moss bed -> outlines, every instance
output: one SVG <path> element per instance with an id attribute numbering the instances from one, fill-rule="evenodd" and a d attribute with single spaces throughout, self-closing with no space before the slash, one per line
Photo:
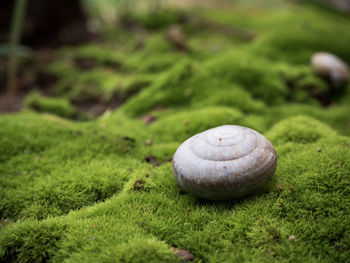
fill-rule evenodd
<path id="1" fill-rule="evenodd" d="M 35 92 L 26 98 L 27 108 L 18 113 L 0 115 L 0 260 L 11 262 L 177 262 L 186 261 L 174 248 L 194 254 L 194 262 L 350 262 L 350 85 L 339 91 L 331 90 L 327 82 L 313 73 L 308 61 L 315 51 L 333 52 L 350 64 L 350 17 L 315 6 L 292 2 L 268 1 L 276 4 L 248 8 L 244 5 L 233 5 L 228 8 L 190 10 L 220 31 L 206 28 L 197 20 L 183 22 L 176 11 L 167 11 L 162 15 L 144 14 L 134 18 L 146 31 L 141 49 L 135 34 L 118 29 L 107 34 L 105 43 L 55 50 L 55 59 L 44 71 L 58 79 L 51 91 L 54 96 L 49 98 Z M 266 192 L 231 201 L 215 202 L 201 200 L 179 190 L 172 175 L 171 158 L 178 146 L 187 138 L 206 129 L 224 124 L 238 124 L 258 130 L 272 142 L 278 154 L 277 171 Z M 188 51 L 177 51 L 164 37 L 163 21 L 180 22 L 187 39 Z M 92 100 L 107 104 L 117 102 L 119 107 L 96 118 L 79 112 L 79 106 Z M 254 40 L 244 39 L 237 26 L 255 35 Z M 221 29 L 232 33 L 223 34 Z"/>

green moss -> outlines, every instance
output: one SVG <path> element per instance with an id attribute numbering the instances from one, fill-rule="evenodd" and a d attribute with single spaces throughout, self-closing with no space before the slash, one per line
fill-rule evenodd
<path id="1" fill-rule="evenodd" d="M 276 26 L 272 32 L 259 39 L 256 44 L 256 50 L 259 54 L 263 53 L 269 57 L 276 60 L 286 60 L 295 63 L 308 63 L 312 54 L 317 51 L 327 51 L 335 54 L 341 57 L 346 61 L 350 61 L 350 54 L 346 44 L 349 41 L 350 35 L 346 29 L 348 21 L 345 17 L 341 17 L 326 11 L 318 11 L 317 13 L 312 10 L 306 8 L 303 10 L 297 9 L 296 12 L 300 12 L 299 15 L 290 15 L 281 21 L 275 21 L 281 23 Z M 330 19 L 323 20 L 326 15 Z"/>
<path id="2" fill-rule="evenodd" d="M 194 98 L 193 101 L 194 106 L 200 105 L 203 106 L 211 106 L 220 105 L 235 108 L 245 113 L 261 113 L 266 110 L 266 106 L 263 102 L 258 100 L 254 100 L 249 93 L 242 88 L 238 86 L 232 85 L 213 85 L 213 87 L 217 86 L 218 88 L 213 89 L 205 90 L 204 89 L 202 93 L 198 94 L 198 97 Z"/>
<path id="3" fill-rule="evenodd" d="M 60 98 L 56 98 L 44 97 L 42 96 L 38 93 L 34 93 L 26 97 L 25 104 L 30 108 L 36 111 L 43 112 L 51 113 L 65 118 L 73 118 L 77 115 L 77 111 L 74 106 L 71 105 L 66 99 Z"/>
<path id="4" fill-rule="evenodd" d="M 158 11 L 154 10 L 156 11 L 147 12 L 131 18 L 133 20 L 148 29 L 154 30 L 155 29 L 159 29 L 181 22 L 183 14 L 180 12 L 176 10 L 160 10 Z"/>
<path id="5" fill-rule="evenodd" d="M 159 105 L 166 106 L 171 106 L 184 104 L 190 99 L 191 91 L 190 89 L 186 89 L 184 82 L 192 75 L 192 69 L 191 64 L 186 61 L 175 66 L 169 71 L 163 75 L 158 78 L 160 79 L 147 89 L 143 90 L 136 96 L 131 98 L 123 107 L 124 112 L 131 115 L 139 115 L 145 113 L 149 111 L 154 107 Z"/>
<path id="6" fill-rule="evenodd" d="M 152 53 L 146 52 L 141 52 L 143 53 L 138 53 L 134 55 L 128 59 L 127 64 L 129 68 L 142 72 L 151 73 L 157 73 L 166 70 L 170 68 L 175 64 L 179 62 L 179 60 L 183 59 L 184 55 L 170 53 L 165 56 L 164 54 L 156 55 Z M 147 48 L 151 49 L 155 49 L 152 46 Z"/>
<path id="7" fill-rule="evenodd" d="M 50 223 L 44 221 L 40 222 L 36 221 L 29 221 L 22 223 L 12 224 L 1 234 L 0 241 L 2 245 L 0 251 L 0 257 L 11 258 L 15 258 L 20 262 L 43 262 L 49 259 L 57 252 L 57 243 L 64 235 L 65 224 L 57 220 L 51 220 Z"/>
<path id="8" fill-rule="evenodd" d="M 86 261 L 93 262 L 134 262 L 136 258 L 138 262 L 181 262 L 181 260 L 176 258 L 173 252 L 164 243 L 153 239 L 141 238 L 135 238 L 128 241 L 117 246 L 113 246 L 112 244 L 107 245 L 104 249 L 104 253 L 101 255 L 96 257 L 96 254 L 93 252 L 87 252 L 74 254 L 67 262 L 82 262 Z"/>
<path id="9" fill-rule="evenodd" d="M 126 178 L 128 171 L 124 168 L 115 169 L 110 160 L 101 161 L 97 159 L 84 169 L 76 169 L 71 163 L 64 166 L 60 169 L 56 169 L 50 172 L 44 177 L 36 178 L 24 185 L 18 185 L 15 189 L 8 187 L 4 194 L 7 198 L 3 201 L 2 214 L 6 217 L 28 218 L 27 217 L 42 219 L 50 215 L 58 215 L 67 213 L 72 210 L 104 200 L 121 190 Z M 24 176 L 35 177 L 35 175 L 27 174 Z M 37 162 L 45 162 L 46 160 L 39 159 Z M 20 187 L 23 187 L 21 192 Z"/>
<path id="10" fill-rule="evenodd" d="M 220 125 L 228 124 L 233 123 L 238 124 L 242 122 L 243 116 L 239 111 L 232 109 L 222 107 L 217 107 L 215 108 L 208 108 L 200 110 L 190 111 L 189 110 L 175 114 L 169 117 L 165 117 L 151 125 L 151 131 L 158 140 L 160 137 L 162 141 L 183 141 L 187 138 L 195 134 Z"/>
<path id="11" fill-rule="evenodd" d="M 117 192 L 105 201 L 62 216 L 51 217 L 41 221 L 29 220 L 11 223 L 1 230 L 0 251 L 5 259 L 13 256 L 22 262 L 50 260 L 54 262 L 70 261 L 75 262 L 84 262 L 89 258 L 97 262 L 112 262 L 116 260 L 172 262 L 176 260 L 170 246 L 187 249 L 195 255 L 196 261 L 205 261 L 209 262 L 247 260 L 263 262 L 276 261 L 281 262 L 306 260 L 311 261 L 344 261 L 349 255 L 347 244 L 350 232 L 344 223 L 349 220 L 348 206 L 349 198 L 349 139 L 338 135 L 333 130 L 321 123 L 308 117 L 294 117 L 278 123 L 266 133 L 276 147 L 279 156 L 278 165 L 274 181 L 265 192 L 236 201 L 226 202 L 211 202 L 199 200 L 190 195 L 178 192 L 171 174 L 171 163 L 166 163 L 157 168 L 141 162 L 122 159 L 114 166 L 118 155 L 103 155 L 108 162 L 91 157 L 94 161 L 72 169 L 66 176 L 55 179 L 54 173 L 62 174 L 57 166 L 51 176 L 41 177 L 42 186 L 47 185 L 46 193 L 57 202 L 64 201 L 58 207 L 63 207 L 70 202 L 70 195 L 76 202 L 80 184 L 86 190 L 93 186 L 97 188 L 103 180 L 108 185 L 115 185 L 114 180 L 121 180 L 122 190 Z M 154 144 L 147 146 L 153 152 L 164 151 L 158 157 L 165 156 L 176 147 L 171 143 L 163 144 L 154 139 Z M 79 196 L 88 199 L 95 190 L 81 191 Z M 120 178 L 119 170 L 124 168 L 125 174 Z M 289 235 L 295 235 L 295 241 L 289 241 Z M 13 194 L 23 192 L 22 189 L 13 190 Z M 203 123 L 210 123 L 212 118 L 207 118 Z M 157 139 L 166 142 L 169 137 Z M 210 108 L 206 113 L 218 111 Z M 78 173 L 85 171 L 83 177 Z"/>
<path id="12" fill-rule="evenodd" d="M 270 138 L 277 143 L 282 143 L 291 142 L 303 144 L 312 143 L 317 141 L 321 139 L 322 137 L 335 135 L 333 131 L 326 126 L 310 118 L 301 116 L 295 117 L 278 123 L 273 129 L 274 133 L 270 134 Z"/>
<path id="13" fill-rule="evenodd" d="M 290 104 L 285 105 L 276 107 L 269 107 L 268 112 L 264 120 L 267 125 L 271 125 L 282 119 L 294 116 L 302 115 L 306 115 L 312 117 L 330 124 L 336 129 L 343 134 L 349 135 L 349 122 L 348 113 L 350 109 L 347 105 L 335 105 L 326 109 L 308 105 L 298 104 Z"/>
<path id="14" fill-rule="evenodd" d="M 0 115 L 0 260 L 26 262 L 181 262 L 171 247 L 188 250 L 195 256 L 194 262 L 347 262 L 349 257 L 350 230 L 347 223 L 350 219 L 350 192 L 349 89 L 345 90 L 341 98 L 334 97 L 326 82 L 314 75 L 309 64 L 309 56 L 320 48 L 326 48 L 348 60 L 349 49 L 338 38 L 342 34 L 347 40 L 348 19 L 335 14 L 293 4 L 270 0 L 248 10 L 240 1 L 224 10 L 212 10 L 204 12 L 206 16 L 222 23 L 228 23 L 231 30 L 241 26 L 258 33 L 254 42 L 238 41 L 236 36 L 222 34 L 217 40 L 218 33 L 192 25 L 185 21 L 183 25 L 190 45 L 190 52 L 177 52 L 166 42 L 162 31 L 143 33 L 145 46 L 135 49 L 136 39 L 130 33 L 119 30 L 113 43 L 61 49 L 47 71 L 59 78 L 53 90 L 59 98 L 55 99 L 34 95 L 27 99 L 28 106 L 38 108 L 42 113 L 25 110 L 19 113 Z M 264 134 L 275 146 L 278 156 L 278 165 L 273 179 L 263 191 L 237 200 L 218 202 L 200 200 L 178 188 L 173 177 L 170 159 L 180 144 L 192 135 L 222 124 L 236 124 L 250 127 Z M 60 117 L 71 118 L 73 110 L 65 98 L 80 101 L 125 102 L 118 110 L 105 112 L 100 118 L 89 122 L 75 122 Z M 157 28 L 162 19 L 149 17 L 151 28 Z M 153 115 L 155 122 L 149 123 L 139 117 Z M 330 106 L 322 107 L 324 97 Z M 211 49 L 212 43 L 221 47 Z M 195 27 L 199 32 L 190 34 Z"/>
<path id="15" fill-rule="evenodd" d="M 109 67 L 116 69 L 120 69 L 123 65 L 123 56 L 112 48 L 108 46 L 90 45 L 85 45 L 75 48 L 66 48 L 61 50 L 60 54 L 65 60 L 69 60 L 77 66 L 84 69 L 84 67 L 104 66 Z"/>
<path id="16" fill-rule="evenodd" d="M 271 63 L 259 57 L 251 56 L 244 52 L 239 52 L 235 51 L 233 52 L 225 53 L 209 61 L 198 74 L 194 80 L 194 85 L 201 89 L 211 89 L 212 91 L 230 86 L 233 84 L 239 84 L 255 98 L 261 99 L 265 102 L 270 103 L 277 104 L 282 102 L 287 92 L 287 89 L 281 81 L 278 75 L 278 71 L 271 65 Z M 212 83 L 213 80 L 219 80 L 219 83 Z"/>

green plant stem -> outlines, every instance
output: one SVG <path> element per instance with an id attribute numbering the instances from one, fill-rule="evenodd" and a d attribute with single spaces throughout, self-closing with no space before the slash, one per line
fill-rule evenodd
<path id="1" fill-rule="evenodd" d="M 12 18 L 11 28 L 10 35 L 10 52 L 8 65 L 8 69 L 7 80 L 8 78 L 7 86 L 8 92 L 12 94 L 12 95 L 16 95 L 17 91 L 16 78 L 18 66 L 18 59 L 17 55 L 18 45 L 20 39 L 25 12 L 27 0 L 16 0 Z"/>

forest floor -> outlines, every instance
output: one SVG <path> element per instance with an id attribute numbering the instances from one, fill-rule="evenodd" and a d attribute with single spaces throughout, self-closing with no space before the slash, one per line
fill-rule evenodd
<path id="1" fill-rule="evenodd" d="M 310 65 L 310 58 L 315 52 L 324 51 L 335 53 L 350 65 L 350 16 L 320 7 L 295 2 L 270 0 L 258 5 L 250 5 L 238 0 L 233 4 L 215 7 L 204 5 L 200 8 L 169 9 L 128 16 L 118 28 L 108 28 L 101 38 L 78 46 L 37 50 L 34 56 L 23 58 L 19 81 L 21 88 L 20 98 L 10 103 L 1 88 L 0 114 L 0 260 L 14 262 L 183 262 L 192 260 L 196 262 L 348 262 L 350 254 L 350 86 L 336 89 L 314 73 Z M 172 174 L 171 158 L 181 143 L 194 134 L 223 124 L 235 124 L 250 127 L 265 135 L 275 147 L 278 155 L 277 169 L 267 191 L 226 202 L 200 200 L 178 188 Z M 4 68 L 0 65 L 0 87 L 4 87 Z"/>

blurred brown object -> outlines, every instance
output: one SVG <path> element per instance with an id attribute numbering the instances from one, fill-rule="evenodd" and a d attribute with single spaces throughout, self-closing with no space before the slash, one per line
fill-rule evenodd
<path id="1" fill-rule="evenodd" d="M 345 61 L 333 54 L 326 52 L 316 52 L 311 58 L 311 65 L 315 73 L 324 78 L 329 82 L 332 89 L 338 89 L 345 88 L 349 82 L 350 72 L 349 68 Z"/>
<path id="2" fill-rule="evenodd" d="M 148 114 L 144 115 L 141 119 L 145 124 L 150 124 L 156 121 L 157 119 L 158 118 L 150 114 Z"/>
<path id="3" fill-rule="evenodd" d="M 9 94 L 0 94 L 0 114 L 15 112 L 21 110 L 23 106 L 23 101 L 22 103 L 23 98 L 20 96 L 13 96 Z"/>
<path id="4" fill-rule="evenodd" d="M 173 25 L 167 29 L 166 34 L 166 38 L 176 49 L 181 50 L 187 50 L 187 48 L 186 39 L 180 26 L 176 25 Z"/>
<path id="5" fill-rule="evenodd" d="M 68 44 L 68 45 L 80 43 L 87 40 L 89 35 L 86 26 L 87 18 L 79 0 L 37 0 L 28 2 L 23 28 L 22 39 L 21 43 L 28 46 L 35 47 L 55 47 Z M 0 0 L 0 42 L 8 42 L 11 17 L 13 12 L 14 2 L 13 0 Z"/>
<path id="6" fill-rule="evenodd" d="M 348 0 L 327 0 L 328 2 L 338 10 L 344 12 L 350 12 L 350 1 Z"/>

